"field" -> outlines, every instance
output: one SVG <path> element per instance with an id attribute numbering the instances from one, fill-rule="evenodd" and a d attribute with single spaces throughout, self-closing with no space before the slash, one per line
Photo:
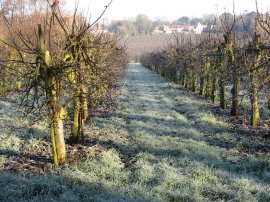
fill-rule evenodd
<path id="1" fill-rule="evenodd" d="M 145 54 L 150 52 L 163 50 L 166 47 L 174 42 L 175 42 L 175 35 L 171 34 L 162 34 L 158 35 L 140 35 L 124 37 L 121 41 L 122 44 L 126 45 L 127 49 L 128 56 L 133 60 L 135 61 L 139 61 L 141 55 Z"/>
<path id="2" fill-rule="evenodd" d="M 17 104 L 15 95 L 0 100 L 0 166 L 1 170 L 0 181 L 0 201 L 244 201 L 270 201 L 270 157 L 269 153 L 270 141 L 269 134 L 254 130 L 247 130 L 242 127 L 235 127 L 232 123 L 226 122 L 226 111 L 215 112 L 215 106 L 206 100 L 202 99 L 172 83 L 138 64 L 130 64 L 125 76 L 119 84 L 121 93 L 115 101 L 116 105 L 112 113 L 96 113 L 94 120 L 87 125 L 88 140 L 85 145 L 69 146 L 69 155 L 75 160 L 63 167 L 53 167 L 46 156 L 50 156 L 50 150 L 46 122 L 41 122 L 31 127 L 26 127 L 27 123 L 16 122 Z M 76 155 L 82 154 L 81 149 L 84 155 L 76 161 Z"/>

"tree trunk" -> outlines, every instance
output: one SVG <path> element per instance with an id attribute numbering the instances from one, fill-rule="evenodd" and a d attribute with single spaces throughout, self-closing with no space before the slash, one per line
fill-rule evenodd
<path id="1" fill-rule="evenodd" d="M 54 164 L 57 165 L 61 165 L 65 163 L 66 161 L 66 152 L 64 136 L 63 120 L 65 115 L 64 116 L 65 113 L 63 109 L 59 105 L 60 104 L 56 102 L 53 104 L 52 102 L 51 111 L 50 109 L 51 112 L 49 120 L 51 125 L 50 126 L 50 134 L 52 147 Z"/>
<path id="2" fill-rule="evenodd" d="M 183 75 L 182 85 L 185 89 L 187 86 L 187 79 L 188 81 L 187 76 L 187 67 L 185 63 L 183 65 L 182 77 Z"/>
<path id="3" fill-rule="evenodd" d="M 61 107 L 60 101 L 58 95 L 59 93 L 57 88 L 56 87 L 56 82 L 51 69 L 46 69 L 48 81 L 47 79 L 46 84 L 46 99 L 49 112 L 50 134 L 53 153 L 53 157 L 54 163 L 55 165 L 64 164 L 66 160 L 66 151 L 64 137 L 63 119 L 64 120 L 66 115 L 66 111 Z"/>
<path id="4" fill-rule="evenodd" d="M 4 66 L 3 70 L 4 68 L 3 80 L 1 90 L 2 94 L 5 94 L 7 92 L 8 88 L 8 78 L 6 69 Z"/>
<path id="5" fill-rule="evenodd" d="M 212 85 L 212 81 L 210 73 L 209 72 L 206 78 L 206 92 L 205 96 L 207 97 L 211 97 L 211 91 Z"/>
<path id="6" fill-rule="evenodd" d="M 217 98 L 218 83 L 218 79 L 217 76 L 214 76 L 213 83 L 212 84 L 211 99 L 213 103 L 215 103 Z"/>
<path id="7" fill-rule="evenodd" d="M 20 78 L 17 78 L 16 83 L 16 90 L 20 90 L 21 88 L 21 82 Z"/>
<path id="8" fill-rule="evenodd" d="M 233 40 L 234 39 L 235 42 L 235 34 L 233 34 L 233 38 L 232 40 L 232 33 L 227 33 L 227 35 L 225 35 L 225 42 L 227 46 L 227 53 L 229 60 L 229 64 L 232 69 L 233 73 L 233 86 L 231 90 L 232 98 L 231 112 L 230 114 L 234 116 L 238 116 L 239 103 L 240 97 L 239 99 L 240 85 L 240 66 L 238 65 L 236 65 L 235 59 L 235 55 L 233 47 Z"/>
<path id="9" fill-rule="evenodd" d="M 69 139 L 70 142 L 73 143 L 77 143 L 79 140 L 79 128 L 80 122 L 79 118 L 80 114 L 80 105 L 79 90 L 78 86 L 77 77 L 73 69 L 67 69 L 66 71 L 69 81 L 71 84 L 74 96 L 73 99 L 73 121 L 71 131 L 71 135 Z M 68 58 L 72 60 L 74 59 L 72 58 Z"/>
<path id="10" fill-rule="evenodd" d="M 61 112 L 60 110 L 60 114 L 56 114 L 55 113 L 56 117 L 54 121 L 55 122 L 54 129 L 55 142 L 57 154 L 58 162 L 60 165 L 65 163 L 66 161 L 66 152 L 64 136 L 63 121 L 63 117 L 61 117 Z M 62 108 L 61 109 L 62 111 Z"/>
<path id="11" fill-rule="evenodd" d="M 192 92 L 196 93 L 198 90 L 198 81 L 196 73 L 194 76 L 193 74 L 192 83 Z"/>
<path id="12" fill-rule="evenodd" d="M 49 115 L 49 119 L 50 133 L 50 137 L 52 149 L 53 157 L 53 161 L 55 165 L 58 165 L 58 159 L 56 145 L 55 140 L 54 125 L 54 121 L 52 115 Z"/>
<path id="13" fill-rule="evenodd" d="M 80 101 L 78 97 L 74 98 L 73 117 L 73 122 L 72 126 L 71 133 L 70 141 L 73 143 L 75 143 L 79 141 L 79 121 L 80 105 Z"/>
<path id="14" fill-rule="evenodd" d="M 80 133 L 82 140 L 83 143 L 85 139 L 85 121 L 87 120 L 88 114 L 88 106 L 87 97 L 87 93 L 86 89 L 82 83 L 81 89 L 80 102 L 81 111 L 80 109 Z"/>
<path id="15" fill-rule="evenodd" d="M 231 111 L 231 115 L 236 116 L 238 116 L 239 110 L 240 96 L 239 98 L 240 88 L 240 73 L 239 69 L 240 69 L 238 65 L 236 66 L 235 67 L 234 80 L 233 87 L 231 91 L 232 95 L 232 102 Z"/>
<path id="16" fill-rule="evenodd" d="M 220 80 L 219 85 L 220 93 L 219 97 L 220 95 L 220 106 L 222 109 L 226 109 L 227 108 L 226 99 L 226 91 L 225 82 L 222 80 Z"/>
<path id="17" fill-rule="evenodd" d="M 206 85 L 205 88 L 205 97 L 210 97 L 211 95 L 211 91 L 212 81 L 210 73 L 211 65 L 210 60 L 209 62 L 209 58 L 205 65 L 206 84 L 204 85 Z"/>
<path id="18" fill-rule="evenodd" d="M 198 93 L 202 96 L 205 96 L 205 80 L 204 76 L 201 76 L 200 81 L 200 93 Z"/>
<path id="19" fill-rule="evenodd" d="M 185 80 L 185 75 L 183 70 L 181 71 L 180 72 L 180 81 L 179 82 L 181 86 L 184 86 Z"/>
<path id="20" fill-rule="evenodd" d="M 58 165 L 59 164 L 64 164 L 66 160 L 66 151 L 64 137 L 63 121 L 66 115 L 66 111 L 61 107 L 60 94 L 60 87 L 59 89 L 60 84 L 56 76 L 56 72 L 52 69 L 51 64 L 51 59 L 49 51 L 46 51 L 45 46 L 45 42 L 42 29 L 40 24 L 38 25 L 39 41 L 39 49 L 41 57 L 38 57 L 38 64 L 40 68 L 40 73 L 44 79 L 45 83 L 46 97 L 46 101 L 49 113 L 50 134 L 53 153 L 54 164 Z"/>
<path id="21" fill-rule="evenodd" d="M 220 105 L 221 109 L 226 109 L 227 107 L 226 94 L 226 90 L 225 79 L 226 79 L 224 75 L 225 70 L 224 68 L 226 67 L 225 60 L 225 56 L 224 54 L 226 50 L 223 46 L 219 46 L 218 49 L 218 64 L 220 65 L 219 72 L 219 97 Z"/>
<path id="22" fill-rule="evenodd" d="M 253 86 L 251 92 L 249 93 L 251 93 L 250 97 L 251 101 L 252 112 L 251 121 L 251 125 L 254 127 L 258 127 L 258 125 L 260 121 L 260 114 L 258 100 L 257 90 L 255 86 Z"/>
<path id="23" fill-rule="evenodd" d="M 175 68 L 172 73 L 172 78 L 174 83 L 177 83 L 179 80 L 178 76 L 177 71 Z"/>
<path id="24" fill-rule="evenodd" d="M 192 78 L 190 70 L 187 70 L 186 78 L 186 82 L 185 87 L 187 90 L 190 90 L 192 86 Z"/>
<path id="25" fill-rule="evenodd" d="M 255 32 L 255 46 L 257 51 L 255 60 L 254 64 L 255 65 L 250 67 L 250 96 L 252 112 L 251 121 L 251 125 L 254 127 L 258 127 L 260 120 L 260 114 L 258 100 L 258 86 L 259 82 L 258 75 L 259 67 L 262 56 L 262 51 L 260 48 L 260 35 L 257 35 Z"/>

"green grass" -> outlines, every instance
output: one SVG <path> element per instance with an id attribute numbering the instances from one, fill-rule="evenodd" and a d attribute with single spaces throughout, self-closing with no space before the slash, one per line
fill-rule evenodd
<path id="1" fill-rule="evenodd" d="M 118 99 L 118 107 L 111 118 L 95 118 L 95 126 L 87 126 L 87 134 L 98 142 L 96 145 L 87 149 L 88 157 L 85 161 L 73 164 L 63 169 L 55 169 L 41 176 L 17 174 L 2 172 L 0 178 L 0 201 L 244 201 L 270 201 L 270 155 L 266 153 L 261 154 L 257 152 L 259 147 L 269 147 L 269 140 L 251 140 L 235 131 L 230 130 L 230 124 L 224 122 L 206 109 L 207 102 L 195 99 L 193 95 L 174 84 L 167 82 L 162 78 L 137 64 L 130 64 L 126 76 L 123 81 L 125 84 Z M 22 130 L 13 134 L 1 134 L 0 150 L 7 150 L 15 152 L 20 152 L 26 148 L 19 145 L 28 143 L 29 152 L 35 143 L 46 140 L 46 128 L 41 125 L 34 129 Z M 0 167 L 8 160 L 3 154 L 0 159 Z"/>

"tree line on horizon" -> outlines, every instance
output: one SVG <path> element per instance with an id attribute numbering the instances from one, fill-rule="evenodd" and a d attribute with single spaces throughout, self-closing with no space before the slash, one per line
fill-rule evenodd
<path id="1" fill-rule="evenodd" d="M 195 26 L 199 23 L 205 25 L 210 29 L 212 25 L 216 23 L 217 16 L 213 14 L 206 14 L 201 17 L 194 17 L 190 18 L 187 16 L 183 16 L 171 22 L 167 20 L 161 20 L 163 19 L 155 20 L 151 20 L 147 15 L 141 14 L 134 18 L 123 20 L 116 20 L 111 22 L 108 28 L 109 31 L 119 36 L 128 35 L 128 36 L 143 35 L 150 35 L 154 32 L 155 27 L 165 25 L 190 25 Z M 238 32 L 243 32 L 251 30 L 256 18 L 256 12 L 254 11 L 241 15 L 242 21 L 238 21 L 234 24 L 233 31 Z M 224 18 L 225 16 L 228 18 L 233 18 L 234 14 L 226 12 L 217 17 L 219 18 Z M 240 18 L 240 15 L 236 17 Z"/>

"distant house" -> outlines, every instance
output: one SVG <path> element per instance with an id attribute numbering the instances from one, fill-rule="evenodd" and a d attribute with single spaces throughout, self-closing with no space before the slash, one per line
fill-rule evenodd
<path id="1" fill-rule="evenodd" d="M 198 23 L 196 27 L 195 27 L 191 25 L 161 25 L 154 28 L 153 34 L 163 34 L 161 33 L 168 34 L 178 33 L 187 34 L 194 33 L 199 35 L 207 29 L 207 25 L 203 25 L 200 23 Z"/>
<path id="2" fill-rule="evenodd" d="M 193 26 L 189 25 L 163 25 L 155 27 L 154 32 L 153 30 L 153 34 L 159 34 L 163 33 L 167 34 L 180 33 L 186 34 L 193 33 L 195 29 L 194 28 Z"/>
<path id="3" fill-rule="evenodd" d="M 203 32 L 208 33 L 206 32 L 219 33 L 221 32 L 220 28 L 219 28 L 215 25 L 207 25 L 209 26 L 205 26 L 203 29 Z"/>
<path id="4" fill-rule="evenodd" d="M 182 30 L 181 33 L 186 34 L 194 33 L 194 26 L 188 25 L 184 25 Z"/>
<path id="5" fill-rule="evenodd" d="M 162 31 L 162 26 L 156 26 L 153 31 L 153 35 L 154 33 L 155 35 L 164 33 L 163 29 Z"/>
<path id="6" fill-rule="evenodd" d="M 199 23 L 198 23 L 195 29 L 194 28 L 194 33 L 197 34 L 201 34 L 204 30 L 205 27 L 206 29 L 207 25 L 203 25 Z"/>

